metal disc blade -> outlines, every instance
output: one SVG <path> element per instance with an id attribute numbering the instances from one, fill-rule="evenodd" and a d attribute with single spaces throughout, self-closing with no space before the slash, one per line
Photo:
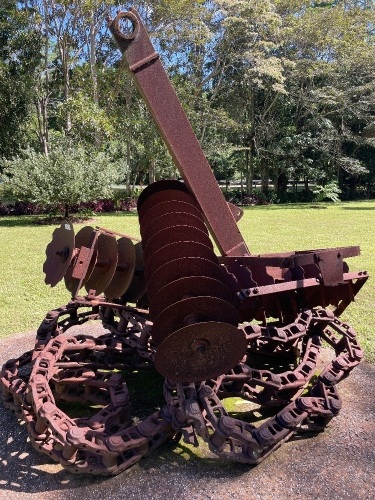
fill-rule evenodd
<path id="1" fill-rule="evenodd" d="M 141 231 L 143 241 L 146 242 L 155 234 L 161 230 L 165 229 L 172 226 L 181 225 L 187 225 L 199 229 L 203 231 L 207 231 L 205 224 L 201 218 L 196 216 L 189 213 L 181 212 L 175 212 L 162 215 L 157 218 L 153 220 L 153 223 L 148 225 L 147 228 Z"/>
<path id="2" fill-rule="evenodd" d="M 123 237 L 117 240 L 118 257 L 117 266 L 111 282 L 108 287 L 104 290 L 104 294 L 107 298 L 112 299 L 118 298 L 122 296 L 128 288 L 133 278 L 136 261 L 136 253 L 133 242 L 130 238 Z"/>
<path id="3" fill-rule="evenodd" d="M 43 270 L 45 274 L 45 283 L 50 285 L 53 287 L 63 278 L 71 262 L 75 244 L 75 239 L 73 225 L 68 222 L 63 222 L 60 227 L 54 230 L 51 242 L 47 245 L 46 252 L 46 259 L 43 265 Z"/>
<path id="4" fill-rule="evenodd" d="M 209 296 L 216 297 L 231 303 L 233 299 L 233 295 L 226 286 L 219 280 L 203 276 L 192 276 L 188 277 L 184 277 L 167 284 L 156 293 L 150 303 L 149 312 L 151 320 L 157 317 L 160 312 L 161 312 L 173 303 L 177 302 L 186 298 L 198 296 Z"/>
<path id="5" fill-rule="evenodd" d="M 146 200 L 138 210 L 139 218 L 140 221 L 143 221 L 143 218 L 157 205 L 162 202 L 167 201 L 183 201 L 197 207 L 199 210 L 199 206 L 196 201 L 191 195 L 186 192 L 182 191 L 170 190 L 162 191 L 155 194 L 151 197 Z"/>
<path id="6" fill-rule="evenodd" d="M 228 205 L 236 222 L 238 222 L 242 217 L 244 213 L 243 209 L 229 202 L 227 202 Z"/>
<path id="7" fill-rule="evenodd" d="M 118 256 L 116 239 L 112 236 L 105 234 L 99 234 L 98 239 L 98 245 L 97 247 L 98 251 L 95 266 L 89 278 L 85 284 L 86 291 L 95 290 L 96 294 L 99 294 L 105 290 L 110 283 L 112 279 L 116 269 Z"/>
<path id="8" fill-rule="evenodd" d="M 194 241 L 205 245 L 213 249 L 213 246 L 207 232 L 201 230 L 190 226 L 181 225 L 179 226 L 172 226 L 162 230 L 152 236 L 143 247 L 143 254 L 145 265 L 147 265 L 148 261 L 158 250 L 166 245 L 179 241 Z"/>
<path id="9" fill-rule="evenodd" d="M 175 332 L 163 341 L 157 350 L 155 358 L 155 367 L 163 376 L 170 380 L 180 382 L 191 382 L 207 380 L 228 372 L 237 365 L 245 354 L 247 349 L 246 335 L 234 326 L 219 322 L 205 322 L 186 326 Z"/>
<path id="10" fill-rule="evenodd" d="M 95 231 L 93 227 L 89 226 L 85 226 L 76 234 L 75 241 L 75 245 L 78 251 L 81 247 L 90 248 L 92 247 L 95 236 Z M 75 264 L 75 258 L 71 263 L 65 275 L 64 279 L 66 287 L 73 295 L 78 291 L 76 289 L 79 283 L 80 279 L 73 277 L 73 273 Z M 93 251 L 92 256 L 89 263 L 86 274 L 82 281 L 81 286 L 84 286 L 85 283 L 89 278 L 94 267 L 96 261 L 97 249 L 97 241 L 95 241 L 95 245 Z"/>
<path id="11" fill-rule="evenodd" d="M 147 279 L 147 291 L 150 301 L 160 289 L 169 283 L 183 277 L 194 276 L 206 276 L 216 279 L 220 281 L 224 281 L 223 271 L 219 265 L 209 260 L 196 257 L 185 257 L 168 262 L 159 268 Z"/>
<path id="12" fill-rule="evenodd" d="M 132 280 L 128 288 L 122 296 L 122 303 L 135 303 L 139 301 L 146 293 L 146 281 L 144 275 L 144 270 L 143 255 L 142 246 L 140 242 L 134 245 L 136 256 L 136 261 L 134 273 Z"/>
<path id="13" fill-rule="evenodd" d="M 148 199 L 161 191 L 173 190 L 174 191 L 181 191 L 187 193 L 187 189 L 184 183 L 176 180 L 162 180 L 150 184 L 149 186 L 142 191 L 138 199 L 137 206 L 138 212 L 142 206 Z"/>
<path id="14" fill-rule="evenodd" d="M 163 340 L 174 332 L 190 323 L 213 321 L 223 322 L 233 325 L 238 325 L 238 314 L 233 305 L 221 299 L 215 297 L 199 296 L 181 300 L 164 309 L 157 317 L 154 322 L 152 329 L 152 338 L 156 345 L 160 345 Z"/>
<path id="15" fill-rule="evenodd" d="M 197 257 L 206 259 L 218 264 L 218 260 L 212 249 L 203 244 L 192 241 L 180 241 L 161 247 L 149 260 L 145 271 L 146 279 L 150 278 L 153 273 L 161 266 L 173 260 L 188 257 Z"/>
<path id="16" fill-rule="evenodd" d="M 152 224 L 155 219 L 163 215 L 168 214 L 179 212 L 189 213 L 203 220 L 203 216 L 200 210 L 194 205 L 190 203 L 183 201 L 175 200 L 163 201 L 155 205 L 152 209 L 147 212 L 147 216 L 142 218 L 140 221 L 141 225 L 141 235 L 145 229 L 146 230 L 149 225 Z"/>

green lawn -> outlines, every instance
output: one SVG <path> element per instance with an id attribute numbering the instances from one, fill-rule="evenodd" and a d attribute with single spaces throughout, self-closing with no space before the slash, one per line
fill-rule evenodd
<path id="1" fill-rule="evenodd" d="M 367 270 L 371 276 L 375 275 L 375 201 L 368 201 L 321 205 L 316 209 L 307 204 L 293 205 L 274 205 L 245 208 L 245 215 L 238 225 L 252 253 L 269 253 L 341 246 L 361 245 L 362 255 L 348 260 L 351 270 Z M 1 260 L 0 301 L 1 306 L 0 323 L 0 338 L 19 332 L 29 331 L 37 328 L 48 310 L 65 304 L 70 299 L 69 294 L 61 282 L 54 289 L 44 284 L 43 263 L 45 259 L 45 249 L 56 226 L 35 224 L 35 217 L 0 217 L 0 242 Z M 366 352 L 366 358 L 370 361 L 375 362 L 375 339 L 372 331 L 375 320 L 374 295 L 374 281 L 371 277 L 357 297 L 356 302 L 346 310 L 342 318 L 349 323 L 357 330 L 360 341 Z M 115 215 L 109 214 L 98 216 L 92 224 L 139 237 L 137 214 L 133 213 L 121 213 Z M 83 225 L 76 225 L 77 230 Z"/>

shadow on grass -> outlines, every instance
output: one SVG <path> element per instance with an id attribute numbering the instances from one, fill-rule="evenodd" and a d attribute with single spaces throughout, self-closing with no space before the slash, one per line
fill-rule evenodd
<path id="1" fill-rule="evenodd" d="M 297 210 L 316 209 L 324 209 L 328 208 L 328 204 L 316 204 L 306 203 L 304 204 L 300 203 L 295 204 L 273 204 L 267 205 L 245 206 L 241 206 L 241 208 L 246 210 L 261 209 L 267 208 L 275 210 L 280 209 L 284 210 L 285 209 Z"/>
<path id="2" fill-rule="evenodd" d="M 362 207 L 356 206 L 358 207 L 345 206 L 339 208 L 342 208 L 343 210 L 360 211 L 370 211 L 375 210 L 375 205 L 373 206 L 366 207 Z"/>
<path id="3" fill-rule="evenodd" d="M 0 217 L 0 227 L 21 227 L 32 226 L 36 224 L 35 219 L 37 218 L 33 216 L 8 216 L 6 217 Z"/>
<path id="4" fill-rule="evenodd" d="M 13 215 L 15 216 L 0 216 L 0 227 L 25 227 L 41 225 L 46 225 L 55 226 L 59 225 L 67 219 L 61 216 L 45 216 L 25 215 L 19 216 Z M 130 211 L 128 212 L 114 212 L 95 214 L 92 216 L 82 216 L 78 214 L 72 216 L 68 220 L 74 224 L 87 223 L 95 225 L 97 221 L 96 217 L 100 217 L 102 220 L 109 217 L 137 217 L 138 215 L 136 211 Z"/>
<path id="5" fill-rule="evenodd" d="M 242 206 L 240 207 L 246 211 L 251 210 L 261 210 L 267 208 L 267 209 L 276 210 L 280 209 L 285 210 L 295 210 L 318 209 L 326 209 L 332 207 L 338 208 L 342 210 L 361 211 L 370 211 L 375 210 L 375 200 L 369 200 L 374 202 L 368 206 L 360 206 L 360 201 L 354 201 L 355 206 L 348 206 L 348 202 L 336 203 L 332 202 L 312 203 L 279 204 L 262 205 L 250 206 Z M 367 200 L 363 202 L 365 204 Z"/>

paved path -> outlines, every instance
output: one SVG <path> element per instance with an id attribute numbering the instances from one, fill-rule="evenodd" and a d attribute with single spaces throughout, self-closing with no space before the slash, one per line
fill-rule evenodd
<path id="1" fill-rule="evenodd" d="M 261 464 L 255 467 L 224 461 L 209 452 L 187 448 L 184 444 L 168 444 L 117 477 L 105 478 L 71 474 L 52 462 L 49 458 L 36 452 L 27 441 L 27 433 L 24 427 L 19 425 L 13 415 L 0 404 L 0 500 L 42 499 L 88 499 L 92 500 L 129 499 L 256 499 L 269 500 L 317 499 L 338 500 L 344 499 L 369 500 L 375 498 L 375 367 L 364 362 L 352 372 L 349 378 L 339 385 L 339 392 L 343 400 L 343 408 L 339 416 L 332 420 L 325 432 L 313 437 L 296 440 L 286 443 Z M 33 346 L 34 334 L 24 334 L 0 341 L 0 364 L 12 357 L 16 357 Z"/>

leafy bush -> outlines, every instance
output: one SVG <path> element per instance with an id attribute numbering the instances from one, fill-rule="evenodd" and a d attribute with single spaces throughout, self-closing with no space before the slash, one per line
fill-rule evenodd
<path id="1" fill-rule="evenodd" d="M 242 193 L 240 189 L 231 189 L 223 193 L 227 201 L 234 204 L 241 205 L 265 205 L 271 203 L 270 198 L 259 190 L 255 190 L 251 196 L 246 195 Z"/>
<path id="2" fill-rule="evenodd" d="M 68 216 L 73 207 L 97 199 L 111 198 L 112 192 L 111 185 L 118 181 L 118 173 L 116 167 L 103 152 L 91 153 L 79 146 L 73 148 L 67 141 L 63 141 L 50 152 L 48 157 L 31 149 L 26 150 L 22 156 L 18 156 L 11 160 L 2 160 L 3 172 L 0 179 L 4 182 L 3 196 L 13 202 L 20 202 L 46 208 L 55 205 L 63 207 L 65 216 Z M 109 211 L 109 207 L 104 207 L 104 203 L 98 203 L 98 211 Z"/>
<path id="3" fill-rule="evenodd" d="M 108 213 L 118 211 L 128 211 L 136 209 L 137 199 L 135 198 L 126 198 L 117 201 L 110 199 L 104 199 L 78 204 L 71 207 L 71 213 L 78 213 L 87 216 L 93 216 L 97 213 Z M 64 208 L 62 205 L 49 205 L 43 206 L 38 204 L 17 202 L 13 204 L 8 204 L 0 203 L 0 216 L 21 215 L 56 215 L 63 212 Z"/>
<path id="4" fill-rule="evenodd" d="M 334 202 L 339 202 L 340 200 L 339 196 L 342 192 L 338 185 L 337 181 L 331 181 L 324 186 L 320 185 L 316 186 L 316 188 L 313 192 L 315 197 L 315 201 L 319 202 L 326 200 L 330 200 Z"/>
<path id="5" fill-rule="evenodd" d="M 44 207 L 38 204 L 19 202 L 12 204 L 6 204 L 0 203 L 0 215 L 4 216 L 13 215 L 37 215 L 56 212 L 57 206 L 51 207 L 53 206 Z"/>

